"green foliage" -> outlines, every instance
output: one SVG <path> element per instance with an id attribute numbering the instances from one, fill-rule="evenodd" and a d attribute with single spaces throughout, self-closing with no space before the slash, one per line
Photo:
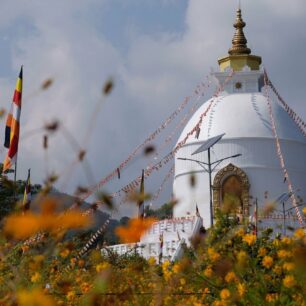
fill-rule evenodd
<path id="1" fill-rule="evenodd" d="M 170 203 L 165 203 L 159 208 L 154 210 L 152 209 L 148 206 L 146 206 L 145 211 L 146 217 L 151 217 L 155 218 L 159 220 L 168 219 L 172 217 L 173 211 L 173 205 Z"/>
<path id="2" fill-rule="evenodd" d="M 162 264 L 156 263 L 154 259 L 145 260 L 133 249 L 121 256 L 107 249 L 93 248 L 82 258 L 77 257 L 78 252 L 91 235 L 90 230 L 80 233 L 74 232 L 64 236 L 47 236 L 41 241 L 28 247 L 21 242 L 17 243 L 2 236 L 0 240 L 0 304 L 7 305 L 25 305 L 24 301 L 34 301 L 40 305 L 189 305 L 210 305 L 214 306 L 231 305 L 305 305 L 306 236 L 303 229 L 296 230 L 293 237 L 281 237 L 271 238 L 272 230 L 266 230 L 257 237 L 249 232 L 247 224 L 238 224 L 237 220 L 229 215 L 217 211 L 215 226 L 193 238 L 192 248 L 184 247 L 185 255 L 174 263 L 166 261 Z M 125 224 L 128 219 L 122 218 L 119 223 Z"/>

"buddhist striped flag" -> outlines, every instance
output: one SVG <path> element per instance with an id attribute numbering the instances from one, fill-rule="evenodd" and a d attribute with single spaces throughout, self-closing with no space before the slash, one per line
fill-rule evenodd
<path id="1" fill-rule="evenodd" d="M 28 175 L 25 187 L 23 202 L 23 210 L 26 211 L 30 209 L 31 199 L 31 190 L 30 173 L 30 169 L 28 169 Z"/>
<path id="2" fill-rule="evenodd" d="M 4 145 L 8 150 L 3 166 L 3 172 L 9 169 L 16 163 L 18 150 L 19 135 L 20 127 L 20 115 L 21 111 L 22 91 L 22 82 L 23 68 L 21 67 L 20 73 L 16 83 L 16 86 L 10 111 L 7 117 L 5 132 L 5 140 Z"/>
<path id="3" fill-rule="evenodd" d="M 144 200 L 144 170 L 142 170 L 142 174 L 140 187 L 140 191 L 139 195 L 140 199 L 138 203 L 139 212 L 138 215 L 139 218 L 144 218 L 145 213 Z"/>

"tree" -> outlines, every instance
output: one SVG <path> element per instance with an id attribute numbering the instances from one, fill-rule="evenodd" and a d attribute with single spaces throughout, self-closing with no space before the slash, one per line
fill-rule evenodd
<path id="1" fill-rule="evenodd" d="M 173 210 L 173 204 L 171 203 L 165 203 L 159 208 L 155 210 L 154 210 L 147 206 L 145 209 L 145 213 L 146 217 L 153 217 L 159 220 L 167 219 L 172 218 Z"/>

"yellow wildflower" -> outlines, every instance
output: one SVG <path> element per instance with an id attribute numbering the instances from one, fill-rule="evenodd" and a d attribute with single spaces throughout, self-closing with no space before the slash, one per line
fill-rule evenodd
<path id="1" fill-rule="evenodd" d="M 109 264 L 107 262 L 103 262 L 101 263 L 100 263 L 96 266 L 96 270 L 98 273 L 108 268 L 109 268 Z"/>
<path id="2" fill-rule="evenodd" d="M 291 244 L 292 241 L 291 238 L 290 238 L 286 236 L 281 239 L 282 243 L 285 243 L 283 244 L 287 245 Z"/>
<path id="3" fill-rule="evenodd" d="M 86 293 L 90 290 L 91 286 L 89 283 L 85 282 L 81 284 L 81 289 L 82 293 Z"/>
<path id="4" fill-rule="evenodd" d="M 237 255 L 238 266 L 239 265 L 243 267 L 247 264 L 248 256 L 246 252 L 244 251 L 240 251 Z"/>
<path id="5" fill-rule="evenodd" d="M 300 228 L 296 230 L 294 234 L 294 237 L 300 239 L 302 239 L 305 235 L 305 230 L 301 228 Z"/>
<path id="6" fill-rule="evenodd" d="M 304 207 L 303 210 L 303 214 L 305 214 L 306 216 L 306 207 Z"/>
<path id="7" fill-rule="evenodd" d="M 263 247 L 261 247 L 258 251 L 258 255 L 261 257 L 265 256 L 267 253 L 267 249 Z"/>
<path id="8" fill-rule="evenodd" d="M 296 281 L 294 277 L 295 276 L 289 275 L 287 275 L 283 280 L 283 285 L 288 288 L 291 288 L 296 285 Z"/>
<path id="9" fill-rule="evenodd" d="M 272 243 L 275 247 L 278 247 L 280 244 L 280 240 L 278 239 L 274 239 Z"/>
<path id="10" fill-rule="evenodd" d="M 51 306 L 55 305 L 55 303 L 53 299 L 49 296 L 45 295 L 42 291 L 38 289 L 35 289 L 31 291 L 29 290 L 23 290 L 18 292 L 17 295 L 17 304 L 20 306 L 27 306 L 31 305 L 36 306 L 42 305 L 47 306 Z"/>
<path id="11" fill-rule="evenodd" d="M 265 299 L 268 303 L 276 301 L 279 297 L 280 296 L 276 293 L 269 293 L 271 294 L 267 294 L 265 298 Z"/>
<path id="12" fill-rule="evenodd" d="M 65 249 L 60 252 L 60 256 L 63 258 L 65 258 L 70 254 L 70 250 L 69 249 Z"/>
<path id="13" fill-rule="evenodd" d="M 186 283 L 186 280 L 183 278 L 180 279 L 180 283 L 183 287 Z"/>
<path id="14" fill-rule="evenodd" d="M 165 279 L 168 280 L 170 279 L 168 278 L 170 278 L 172 274 L 170 270 L 169 272 L 170 261 L 168 260 L 166 260 L 162 265 L 163 274 Z"/>
<path id="15" fill-rule="evenodd" d="M 71 264 L 75 264 L 77 260 L 76 258 L 71 258 L 70 261 Z"/>
<path id="16" fill-rule="evenodd" d="M 281 266 L 277 265 L 275 265 L 274 269 L 273 267 L 273 272 L 278 275 L 280 275 L 282 273 L 282 269 Z"/>
<path id="17" fill-rule="evenodd" d="M 280 259 L 283 259 L 288 258 L 292 256 L 292 253 L 289 251 L 281 249 L 281 250 L 278 251 L 277 254 Z"/>
<path id="18" fill-rule="evenodd" d="M 265 256 L 262 261 L 262 265 L 266 268 L 268 269 L 272 267 L 271 266 L 273 265 L 273 258 L 269 256 Z"/>
<path id="19" fill-rule="evenodd" d="M 283 269 L 287 271 L 291 271 L 295 269 L 295 264 L 291 262 L 285 262 L 283 265 Z"/>
<path id="20" fill-rule="evenodd" d="M 162 267 L 163 271 L 168 270 L 168 269 L 170 265 L 170 261 L 168 260 L 164 261 L 164 263 L 162 265 Z"/>
<path id="21" fill-rule="evenodd" d="M 236 235 L 239 237 L 243 237 L 245 233 L 245 231 L 242 227 L 240 228 L 236 231 Z"/>
<path id="22" fill-rule="evenodd" d="M 208 248 L 208 255 L 209 259 L 213 262 L 215 262 L 220 259 L 220 254 L 216 252 L 213 248 Z"/>
<path id="23" fill-rule="evenodd" d="M 75 292 L 73 291 L 68 291 L 67 295 L 66 296 L 68 301 L 70 301 L 74 299 L 75 297 Z"/>
<path id="24" fill-rule="evenodd" d="M 238 283 L 237 288 L 239 296 L 239 297 L 243 297 L 246 291 L 246 286 L 242 283 Z"/>
<path id="25" fill-rule="evenodd" d="M 263 276 L 265 281 L 268 282 L 272 281 L 272 279 L 271 275 L 267 274 L 263 274 L 265 275 Z"/>
<path id="26" fill-rule="evenodd" d="M 39 281 L 41 278 L 41 277 L 40 273 L 36 272 L 32 275 L 31 280 L 31 282 L 35 283 Z"/>
<path id="27" fill-rule="evenodd" d="M 242 240 L 248 244 L 250 246 L 254 244 L 256 240 L 256 235 L 251 234 L 247 234 L 245 235 L 244 235 Z"/>
<path id="28" fill-rule="evenodd" d="M 181 265 L 179 264 L 175 264 L 172 269 L 174 273 L 178 273 L 181 272 Z"/>
<path id="29" fill-rule="evenodd" d="M 212 305 L 213 306 L 227 306 L 228 305 L 227 301 L 223 300 L 222 301 L 218 300 L 215 300 Z"/>
<path id="30" fill-rule="evenodd" d="M 238 280 L 236 274 L 234 272 L 230 271 L 230 273 L 229 271 L 225 277 L 225 281 L 228 283 L 235 282 Z"/>
<path id="31" fill-rule="evenodd" d="M 148 264 L 151 266 L 152 266 L 156 265 L 156 261 L 154 257 L 150 257 L 148 260 Z"/>
<path id="32" fill-rule="evenodd" d="M 226 289 L 222 289 L 220 293 L 220 296 L 222 300 L 226 300 L 230 298 L 231 294 L 229 290 L 225 288 Z"/>
<path id="33" fill-rule="evenodd" d="M 210 266 L 208 267 L 204 270 L 204 275 L 209 278 L 213 275 L 213 271 L 211 267 Z"/>

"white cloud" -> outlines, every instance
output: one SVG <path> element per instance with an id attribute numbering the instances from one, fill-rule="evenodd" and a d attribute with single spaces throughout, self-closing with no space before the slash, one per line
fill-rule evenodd
<path id="1" fill-rule="evenodd" d="M 236 1 L 189 0 L 184 22 L 186 29 L 182 32 L 158 32 L 153 35 L 146 33 L 132 24 L 121 24 L 125 29 L 134 29 L 127 34 L 129 44 L 125 53 L 106 39 L 107 28 L 98 31 L 92 18 L 93 10 L 99 8 L 102 12 L 104 8 L 103 2 L 96 0 L 79 1 L 71 0 L 46 2 L 38 1 L 7 1 L 2 4 L 0 16 L 0 30 L 10 27 L 19 22 L 24 22 L 29 29 L 26 38 L 18 36 L 12 39 L 12 57 L 12 61 L 16 71 L 22 62 L 25 66 L 25 96 L 35 91 L 46 77 L 54 77 L 55 83 L 48 91 L 24 100 L 22 115 L 22 133 L 42 126 L 45 122 L 58 117 L 78 139 L 82 139 L 91 113 L 97 100 L 101 98 L 101 89 L 103 81 L 110 75 L 114 76 L 116 86 L 113 94 L 103 106 L 91 143 L 89 157 L 96 179 L 100 178 L 115 166 L 151 131 L 174 109 L 212 67 L 217 68 L 217 58 L 227 53 L 234 30 L 232 26 L 235 17 Z M 265 63 L 273 63 L 269 68 L 272 77 L 280 87 L 280 91 L 297 101 L 305 96 L 304 72 L 306 68 L 306 62 L 300 62 L 299 58 L 303 58 L 306 45 L 304 30 L 306 23 L 305 13 L 306 3 L 302 1 L 252 1 L 243 1 L 243 16 L 247 23 L 246 34 L 254 52 L 263 55 Z M 44 162 L 40 135 L 21 142 L 20 167 L 20 177 L 31 164 L 35 181 L 41 181 L 44 174 L 42 170 Z M 73 153 L 62 137 L 55 137 L 51 142 L 52 167 L 59 171 L 74 157 Z M 14 81 L 0 80 L 4 107 L 11 98 Z M 87 182 L 81 172 L 76 172 L 73 181 L 74 185 Z M 292 105 L 306 117 L 305 108 L 296 102 Z M 166 0 L 163 5 L 175 5 L 174 1 Z M 137 173 L 138 169 L 131 170 L 130 178 Z M 133 0 L 122 5 L 136 5 Z M 286 55 L 286 49 L 292 52 L 291 56 Z M 104 1 L 108 5 L 112 5 L 112 1 Z M 294 36 L 288 37 L 288 33 L 294 33 Z M 296 67 L 290 71 L 287 66 Z M 286 38 L 282 34 L 286 30 Z"/>

